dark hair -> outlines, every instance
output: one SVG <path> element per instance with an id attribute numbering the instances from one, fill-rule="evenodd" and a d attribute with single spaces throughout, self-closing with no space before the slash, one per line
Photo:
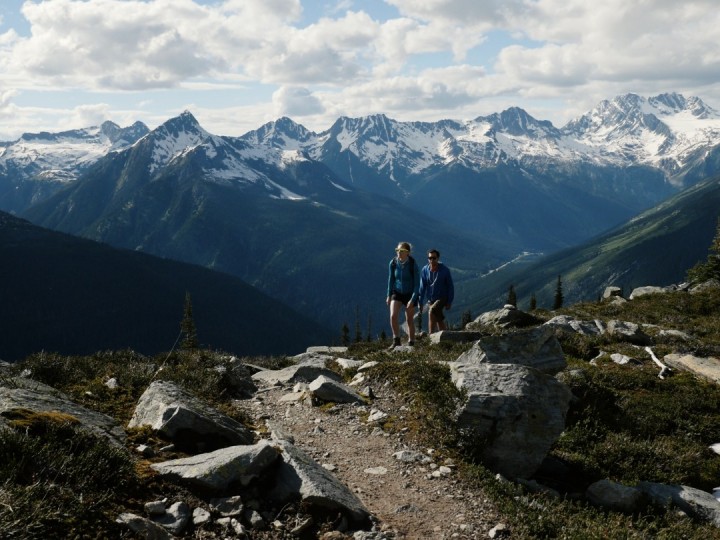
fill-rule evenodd
<path id="1" fill-rule="evenodd" d="M 432 249 L 428 250 L 428 255 L 433 254 L 439 259 L 440 257 L 440 252 L 436 249 Z"/>

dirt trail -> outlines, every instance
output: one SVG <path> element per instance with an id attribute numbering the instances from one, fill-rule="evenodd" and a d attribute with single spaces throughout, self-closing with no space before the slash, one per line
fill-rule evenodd
<path id="1" fill-rule="evenodd" d="M 387 434 L 375 424 L 367 422 L 368 415 L 375 409 L 396 416 L 402 416 L 402 408 L 387 391 L 375 390 L 377 394 L 371 406 L 337 405 L 330 409 L 313 407 L 299 402 L 283 402 L 279 399 L 291 392 L 286 389 L 275 388 L 259 394 L 248 412 L 256 418 L 262 418 L 293 437 L 295 445 L 305 451 L 319 463 L 331 471 L 358 496 L 365 506 L 380 522 L 380 528 L 391 536 L 404 539 L 488 538 L 488 532 L 501 521 L 494 507 L 482 494 L 468 490 L 459 479 L 451 463 L 438 462 L 430 449 L 413 447 L 406 443 L 403 433 Z M 425 463 L 417 461 L 403 462 L 393 455 L 403 450 L 423 454 L 428 458 Z"/>

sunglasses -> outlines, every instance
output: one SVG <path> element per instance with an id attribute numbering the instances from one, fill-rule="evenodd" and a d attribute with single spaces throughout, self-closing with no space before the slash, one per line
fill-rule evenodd
<path id="1" fill-rule="evenodd" d="M 409 250 L 401 248 L 398 248 L 394 250 L 397 252 L 408 252 Z"/>
<path id="2" fill-rule="evenodd" d="M 428 260 L 436 260 L 439 258 L 434 256 L 430 256 L 429 255 Z"/>

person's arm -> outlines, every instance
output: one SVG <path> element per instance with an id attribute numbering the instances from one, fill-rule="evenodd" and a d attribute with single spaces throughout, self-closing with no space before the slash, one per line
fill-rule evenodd
<path id="1" fill-rule="evenodd" d="M 393 265 L 393 263 L 392 259 L 388 265 L 388 279 L 386 299 L 388 299 L 388 303 L 392 292 L 394 278 L 393 273 L 393 268 L 392 270 Z"/>
<path id="2" fill-rule="evenodd" d="M 413 276 L 413 295 L 411 299 L 411 303 L 412 302 L 419 299 L 420 277 L 420 269 L 416 261 L 413 260 L 414 267 Z"/>
<path id="3" fill-rule="evenodd" d="M 426 277 L 426 267 L 423 268 L 420 273 L 419 295 L 418 300 L 419 298 L 419 309 L 421 312 L 423 308 L 424 298 L 426 291 L 427 286 Z"/>

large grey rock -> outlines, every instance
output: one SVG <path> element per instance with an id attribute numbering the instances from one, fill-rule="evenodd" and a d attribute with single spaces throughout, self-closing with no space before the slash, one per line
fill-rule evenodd
<path id="1" fill-rule="evenodd" d="M 643 331 L 639 325 L 635 323 L 617 320 L 610 320 L 607 325 L 606 332 L 610 336 L 620 341 L 628 342 L 637 345 L 646 346 L 652 344 L 652 338 Z"/>
<path id="2" fill-rule="evenodd" d="M 277 472 L 275 488 L 271 494 L 271 498 L 281 501 L 293 500 L 299 496 L 304 506 L 319 512 L 340 512 L 354 524 L 363 526 L 368 525 L 370 513 L 356 496 L 330 472 L 316 462 L 301 450 L 286 441 L 277 441 L 282 450 L 282 462 Z"/>
<path id="3" fill-rule="evenodd" d="M 340 381 L 341 377 L 336 373 L 325 366 L 325 362 L 310 361 L 301 363 L 277 370 L 266 370 L 255 373 L 252 377 L 254 381 L 268 385 L 281 385 L 286 386 L 293 385 L 298 382 L 311 382 L 321 375 Z M 330 356 L 326 358 L 332 359 Z"/>
<path id="4" fill-rule="evenodd" d="M 125 446 L 126 440 L 125 432 L 117 421 L 109 416 L 86 408 L 74 402 L 65 394 L 45 384 L 25 378 L 20 377 L 3 381 L 4 386 L 0 386 L 0 415 L 7 415 L 14 409 L 25 409 L 36 412 L 58 412 L 69 415 L 77 419 L 82 429 L 106 438 L 112 443 L 119 446 Z"/>
<path id="5" fill-rule="evenodd" d="M 645 505 L 647 497 L 639 489 L 614 482 L 608 479 L 604 479 L 591 484 L 586 491 L 586 498 L 593 504 L 600 507 L 622 512 L 631 513 L 641 510 Z"/>
<path id="6" fill-rule="evenodd" d="M 241 361 L 234 357 L 225 364 L 221 364 L 215 367 L 216 371 L 220 373 L 228 393 L 232 397 L 238 399 L 247 399 L 252 397 L 258 389 L 252 379 L 252 375 L 255 371 L 241 362 Z"/>
<path id="7" fill-rule="evenodd" d="M 720 359 L 713 357 L 699 357 L 689 354 L 670 354 L 663 357 L 666 364 L 674 368 L 689 371 L 713 382 L 720 384 Z"/>
<path id="8" fill-rule="evenodd" d="M 265 439 L 256 444 L 250 445 L 234 446 L 217 450 L 209 453 L 152 464 L 151 467 L 163 476 L 170 480 L 196 488 L 206 493 L 222 494 L 233 485 L 246 485 L 253 479 L 261 475 L 272 464 L 278 459 L 279 451 Z"/>
<path id="9" fill-rule="evenodd" d="M 119 524 L 126 527 L 137 535 L 138 538 L 142 538 L 146 540 L 172 540 L 174 537 L 160 525 L 155 523 L 144 517 L 131 513 L 121 513 L 115 521 Z"/>
<path id="10" fill-rule="evenodd" d="M 311 346 L 306 349 L 306 353 L 318 353 L 332 355 L 341 355 L 346 354 L 348 350 L 348 346 Z"/>
<path id="11" fill-rule="evenodd" d="M 677 290 L 677 287 L 673 286 L 664 287 L 654 286 L 644 286 L 633 289 L 629 297 L 630 300 L 646 295 L 653 294 L 665 293 Z"/>
<path id="12" fill-rule="evenodd" d="M 588 321 L 582 321 L 567 315 L 557 315 L 543 324 L 545 325 L 569 334 L 576 333 L 582 335 L 597 335 L 602 334 L 605 330 L 602 321 L 598 320 Z"/>
<path id="13" fill-rule="evenodd" d="M 615 286 L 609 286 L 605 288 L 602 297 L 603 301 L 604 300 L 615 298 L 622 297 L 622 288 Z"/>
<path id="14" fill-rule="evenodd" d="M 565 368 L 567 364 L 560 344 L 556 337 L 552 328 L 547 326 L 543 326 L 527 331 L 517 331 L 511 334 L 496 336 L 487 336 L 480 339 L 467 351 L 457 358 L 457 362 L 478 364 L 483 363 L 506 364 L 516 364 L 530 366 L 546 373 L 555 374 Z"/>
<path id="15" fill-rule="evenodd" d="M 670 485 L 648 482 L 640 482 L 637 488 L 649 496 L 658 504 L 664 506 L 674 505 L 691 517 L 710 523 L 720 528 L 720 502 L 716 500 L 712 494 L 692 487 L 680 485 Z"/>
<path id="16" fill-rule="evenodd" d="M 208 405 L 180 387 L 168 381 L 155 381 L 146 390 L 140 398 L 128 426 L 130 428 L 144 426 L 149 426 L 161 435 L 174 443 L 179 449 L 191 452 L 208 451 L 227 446 L 253 443 L 253 434 L 240 423 Z"/>
<path id="17" fill-rule="evenodd" d="M 308 389 L 314 396 L 322 401 L 338 403 L 364 403 L 363 398 L 355 390 L 348 386 L 328 377 L 322 375 L 310 383 Z"/>
<path id="18" fill-rule="evenodd" d="M 479 331 L 471 331 L 467 330 L 457 331 L 444 330 L 430 334 L 429 339 L 432 344 L 445 343 L 456 343 L 476 341 L 482 337 L 483 333 Z"/>
<path id="19" fill-rule="evenodd" d="M 530 478 L 538 469 L 550 448 L 565 428 L 565 418 L 572 395 L 568 387 L 551 376 L 531 367 L 514 364 L 481 364 L 457 361 L 449 363 L 453 382 L 467 393 L 467 400 L 459 414 L 458 425 L 472 437 L 486 440 L 482 458 L 488 467 L 510 478 Z"/>
<path id="20" fill-rule="evenodd" d="M 484 326 L 495 326 L 501 328 L 508 328 L 513 327 L 517 328 L 530 326 L 539 324 L 543 321 L 536 317 L 520 310 L 510 304 L 506 304 L 503 308 L 496 310 L 483 313 L 473 321 L 466 325 L 466 330 L 475 330 L 480 329 Z"/>

